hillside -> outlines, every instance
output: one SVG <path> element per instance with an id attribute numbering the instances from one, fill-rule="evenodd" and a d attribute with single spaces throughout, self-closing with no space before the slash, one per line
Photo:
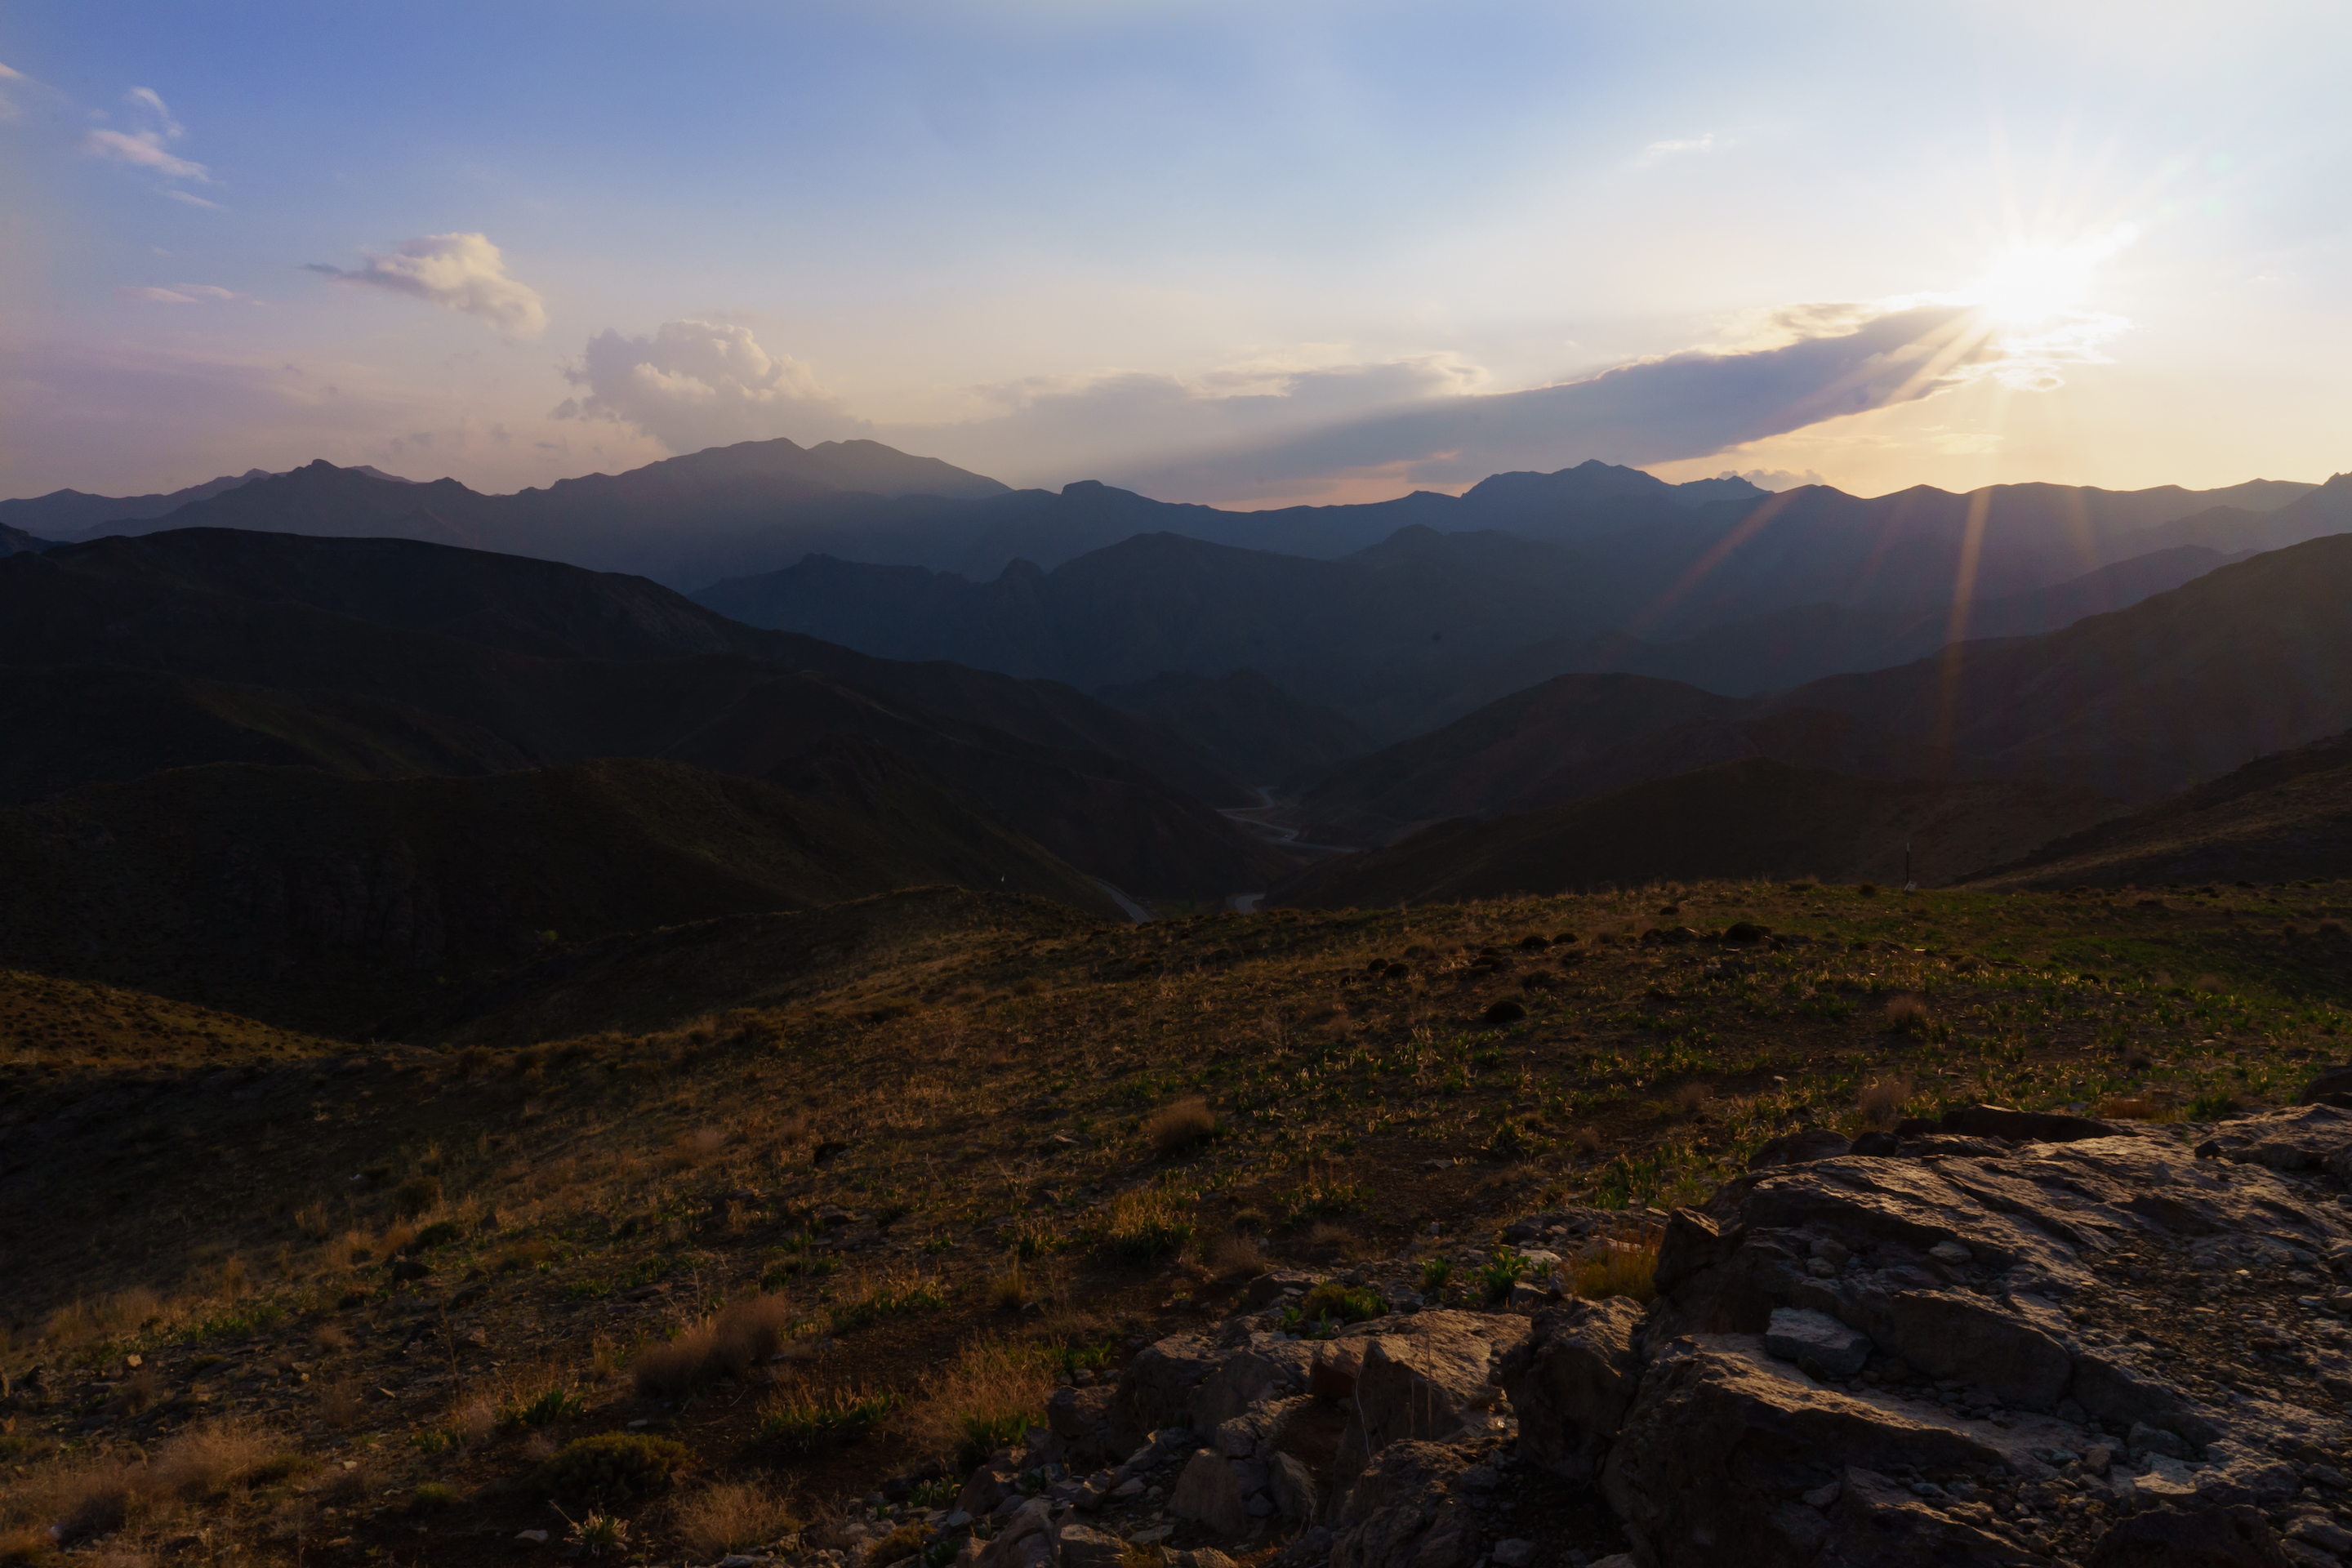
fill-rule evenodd
<path id="1" fill-rule="evenodd" d="M 1116 919 L 1118 910 L 1090 880 L 1035 846 L 952 801 L 943 787 L 887 799 L 832 787 L 822 804 L 762 783 L 658 760 L 612 760 L 464 779 L 348 780 L 304 769 L 228 764 L 173 770 L 126 784 L 89 786 L 0 814 L 0 862 L 13 893 L 0 917 L 0 965 L 129 986 L 309 1029 L 366 1035 L 385 1012 L 412 1005 L 418 991 L 475 982 L 547 948 L 732 914 L 814 908 L 900 888 L 948 881 L 1045 897 Z"/>
<path id="2" fill-rule="evenodd" d="M 1256 670 L 1245 668 L 1217 678 L 1168 671 L 1133 684 L 1099 688 L 1093 695 L 1109 705 L 1162 726 L 1210 758 L 1231 777 L 1268 786 L 1316 777 L 1372 749 L 1372 742 L 1338 712 L 1297 701 Z"/>
<path id="3" fill-rule="evenodd" d="M 1219 898 L 1279 873 L 1264 845 L 1213 810 L 1256 799 L 1176 737 L 1066 689 L 940 664 L 895 664 L 809 639 L 740 626 L 643 580 L 406 541 L 340 541 L 195 531 L 108 541 L 0 561 L 0 664 L 47 669 L 16 711 L 47 725 L 26 746 L 37 759 L 11 782 L 26 790 L 210 761 L 313 761 L 347 774 L 410 773 L 671 754 L 717 771 L 762 776 L 841 733 L 877 740 L 963 787 L 1017 832 L 1058 834 L 1076 865 L 1134 893 Z M 129 711 L 171 715 L 170 728 L 125 733 L 74 706 L 76 692 L 106 690 Z"/>
<path id="4" fill-rule="evenodd" d="M 2063 837 L 1971 880 L 1989 889 L 2159 886 L 2222 882 L 2281 882 L 2344 876 L 2352 866 L 2352 735 L 2339 735 L 2252 762 L 2207 784 L 2078 834 Z"/>
<path id="5" fill-rule="evenodd" d="M 2152 910 L 2125 900 L 1706 881 L 1562 898 L 1109 924 L 1047 901 L 939 889 L 604 939 L 550 955 L 386 1040 L 315 1037 L 133 991 L 0 970 L 0 1237 L 13 1268 L 0 1352 L 9 1420 L 0 1542 L 37 1562 L 53 1523 L 107 1554 L 163 1554 L 199 1531 L 212 1555 L 268 1562 L 390 1556 L 478 1568 L 530 1554 L 520 1532 L 570 1528 L 547 1506 L 546 1459 L 583 1438 L 676 1455 L 665 1471 L 596 1501 L 648 1562 L 704 1563 L 755 1551 L 800 1565 L 887 1535 L 951 1546 L 966 1487 L 1020 1495 L 1018 1466 L 998 1476 L 971 1440 L 1061 1421 L 1090 1467 L 1145 1450 L 1139 1491 L 1085 1516 L 1122 1536 L 1166 1527 L 1172 1550 L 1244 1548 L 1247 1530 L 1164 1515 L 1190 1448 L 1096 1426 L 1214 1330 L 1302 1363 L 1316 1343 L 1278 1338 L 1287 1292 L 1363 1280 L 1391 1344 L 1465 1325 L 1517 1338 L 1552 1312 L 1633 1324 L 1655 1289 L 1653 1214 L 1870 1169 L 1992 1193 L 2024 1162 L 2082 1173 L 2037 1226 L 2099 1224 L 2140 1239 L 2083 1252 L 2069 1331 L 2215 1413 L 2324 1408 L 2328 1364 L 2265 1352 L 2200 1326 L 2195 1302 L 2258 1323 L 2306 1321 L 2310 1274 L 2284 1252 L 2339 1180 L 2188 1153 L 2270 1126 L 2352 1025 L 2343 944 L 2279 930 L 2305 909 L 2341 914 L 2352 889 L 2233 889 Z M 1626 1541 L 1595 1494 L 1517 1456 L 1510 1428 L 1478 1435 L 1521 1531 L 1600 1560 Z M 2011 1437 L 1907 1365 L 1847 1396 L 1759 1357 L 1749 1379 Z M 2031 1123 L 2107 1139 L 2010 1151 L 1933 1131 L 1977 1102 L 2118 1118 Z M 2016 1481 L 2004 1516 L 2084 1557 L 2104 1518 Z M 1816 1143 L 1903 1125 L 1893 1154 L 1744 1173 L 1797 1131 Z M 1335 1393 L 1293 1409 L 1318 1484 L 1349 1417 Z M 2108 1437 L 2041 1412 L 1994 1411 L 2034 1441 Z M 1742 921 L 1771 930 L 1753 943 L 1642 942 L 1662 924 L 1717 935 Z M 2112 1184 L 2126 1160 L 2182 1172 L 2180 1194 Z M 1525 1432 L 1541 1409 L 1525 1384 L 1487 1397 Z M 1927 1235 L 1985 1211 L 1938 1187 Z M 2206 1222 L 2223 1199 L 2251 1214 L 2244 1235 Z M 1966 1233 L 1990 1257 L 2013 1207 Z M 1553 1301 L 1534 1248 L 1559 1256 L 1566 1300 Z M 2346 1445 L 2323 1430 L 2302 1449 L 2340 1467 Z"/>
<path id="6" fill-rule="evenodd" d="M 1300 907 L 1369 908 L 1635 886 L 1711 878 L 1903 882 L 1907 846 L 1912 878 L 1926 886 L 1946 883 L 2016 857 L 2027 847 L 2115 815 L 2118 805 L 2080 787 L 1983 781 L 1869 780 L 1756 757 L 1717 764 L 1538 811 L 1439 823 L 1382 848 L 1322 860 L 1272 893 L 1269 902 Z"/>
<path id="7" fill-rule="evenodd" d="M 2340 612 L 2352 588 L 2352 537 L 2337 534 L 2256 555 L 2119 612 L 2090 618 L 2042 637 L 1960 647 L 1901 668 L 1816 681 L 1774 700 L 1773 706 L 1832 709 L 1891 735 L 1950 748 L 1990 773 L 2076 781 L 2135 802 L 2158 798 L 2263 756 L 2352 728 L 2352 626 Z M 2330 481 L 2329 498 L 2352 498 L 2352 475 Z"/>

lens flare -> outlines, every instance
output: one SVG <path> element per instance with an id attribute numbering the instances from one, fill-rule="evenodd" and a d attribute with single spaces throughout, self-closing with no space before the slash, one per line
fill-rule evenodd
<path id="1" fill-rule="evenodd" d="M 2101 237 L 2070 245 L 2021 244 L 2002 254 L 1964 297 L 1982 307 L 1990 317 L 2011 326 L 2026 326 L 2073 314 L 2085 308 L 2097 267 L 2137 237 L 2136 230 L 2125 226 Z"/>

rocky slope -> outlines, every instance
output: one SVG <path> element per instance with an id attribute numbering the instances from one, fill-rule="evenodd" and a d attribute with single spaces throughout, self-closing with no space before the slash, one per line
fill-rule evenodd
<path id="1" fill-rule="evenodd" d="M 1531 1568 L 1538 1564 L 2188 1563 L 2331 1565 L 2352 1551 L 2352 1488 L 2342 1405 L 2352 1394 L 2341 1270 L 2352 1268 L 2352 1111 L 2313 1104 L 2209 1126 L 2165 1128 L 1975 1106 L 1856 1140 L 1822 1131 L 1783 1139 L 1701 1208 L 1656 1217 L 1655 1300 L 1578 1300 L 1559 1289 L 1581 1261 L 1630 1247 L 1625 1216 L 1562 1209 L 1526 1215 L 1503 1234 L 1526 1278 L 1485 1310 L 1436 1306 L 1393 1264 L 1348 1275 L 1355 1324 L 1302 1320 L 1301 1301 L 1339 1298 L 1307 1275 L 1267 1275 L 1216 1330 L 1162 1339 L 1139 1353 L 1114 1385 L 1066 1387 L 1022 1448 L 1001 1452 L 923 1522 L 959 1562 L 983 1568 L 1112 1563 L 1123 1546 L 1171 1545 L 1192 1568 L 1280 1544 L 1284 1564 L 1359 1568 Z"/>

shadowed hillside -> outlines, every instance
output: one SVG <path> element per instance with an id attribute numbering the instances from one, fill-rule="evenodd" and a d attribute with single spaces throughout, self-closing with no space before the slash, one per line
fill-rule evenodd
<path id="1" fill-rule="evenodd" d="M 2254 761 L 2219 779 L 2082 833 L 2063 837 L 1974 880 L 1986 889 L 2153 886 L 2221 882 L 2281 882 L 2344 876 L 2352 867 L 2352 735 L 2338 736 Z"/>
<path id="2" fill-rule="evenodd" d="M 1979 781 L 1867 780 L 1751 757 L 1537 811 L 1440 823 L 1386 847 L 1322 861 L 1275 892 L 1270 901 L 1288 905 L 1352 909 L 1559 892 L 1717 877 L 1771 879 L 1804 877 L 1900 884 L 1908 844 L 1912 876 L 1922 884 L 1940 884 L 2014 857 L 2022 848 L 2114 815 L 2117 805 L 2081 787 Z"/>
<path id="3" fill-rule="evenodd" d="M 1129 685 L 1101 688 L 1093 695 L 1110 705 L 1161 725 L 1211 758 L 1233 778 L 1269 785 L 1314 777 L 1373 748 L 1363 733 L 1337 712 L 1297 701 L 1258 672 L 1244 668 L 1219 678 L 1168 672 Z"/>
<path id="4" fill-rule="evenodd" d="M 415 994 L 501 970 L 547 947 L 723 915 L 817 907 L 897 888 L 952 881 L 1051 898 L 1116 918 L 1116 909 L 1090 880 L 1031 843 L 956 806 L 942 790 L 884 801 L 835 786 L 823 805 L 761 783 L 666 762 L 614 759 L 471 779 L 344 780 L 309 770 L 218 764 L 83 789 L 0 814 L 0 857 L 12 894 L 0 916 L 0 964 L 128 985 L 305 1027 L 366 1033 L 383 1011 L 413 1005 Z"/>

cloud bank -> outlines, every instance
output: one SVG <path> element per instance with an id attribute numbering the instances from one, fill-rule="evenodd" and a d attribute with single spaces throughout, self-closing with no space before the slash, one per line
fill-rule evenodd
<path id="1" fill-rule="evenodd" d="M 677 452 L 786 435 L 803 442 L 865 434 L 868 426 L 848 416 L 839 400 L 821 387 L 807 366 L 791 357 L 768 353 L 744 326 L 689 320 L 664 323 L 649 337 L 626 337 L 610 329 L 589 341 L 580 363 L 563 372 L 568 381 L 587 390 L 583 398 L 568 398 L 553 411 L 555 417 L 608 420 L 635 426 Z"/>
<path id="2" fill-rule="evenodd" d="M 411 238 L 388 256 L 363 254 L 363 266 L 349 269 L 312 263 L 308 268 L 346 284 L 405 295 L 484 320 L 510 339 L 533 342 L 543 334 L 548 320 L 542 299 L 534 289 L 508 275 L 499 248 L 480 233 L 455 233 Z"/>

